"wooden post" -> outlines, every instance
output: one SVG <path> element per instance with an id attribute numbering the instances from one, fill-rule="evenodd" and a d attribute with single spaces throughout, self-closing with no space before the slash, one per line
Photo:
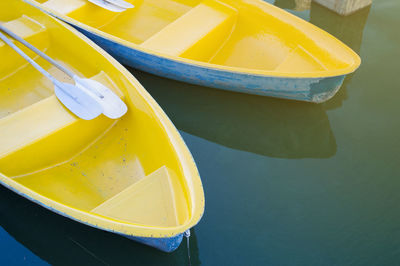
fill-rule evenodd
<path id="1" fill-rule="evenodd" d="M 372 4 L 372 0 L 314 0 L 315 2 L 324 6 L 332 10 L 341 15 L 345 16 L 353 13 L 363 8 Z"/>

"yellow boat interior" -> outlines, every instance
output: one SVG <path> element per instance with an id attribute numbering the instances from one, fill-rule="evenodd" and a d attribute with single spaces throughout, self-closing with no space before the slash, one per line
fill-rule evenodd
<path id="1" fill-rule="evenodd" d="M 340 75 L 354 71 L 360 63 L 360 59 L 352 50 L 330 35 L 314 26 L 274 6 L 259 0 L 126 0 L 133 4 L 134 8 L 118 13 L 106 10 L 93 4 L 86 0 L 36 0 L 44 8 L 59 15 L 67 17 L 97 30 L 118 41 L 124 40 L 137 49 L 143 49 L 158 54 L 201 62 L 235 69 L 239 71 L 257 71 L 266 74 L 286 76 L 297 76 L 301 75 L 318 76 Z"/>
<path id="2" fill-rule="evenodd" d="M 79 120 L 61 104 L 55 96 L 51 82 L 37 71 L 5 43 L 0 41 L 0 159 L 0 180 L 4 184 L 47 207 L 79 220 L 108 230 L 141 236 L 162 236 L 180 233 L 194 225 L 201 217 L 204 206 L 203 191 L 196 167 L 186 146 L 177 131 L 158 105 L 136 80 L 112 58 L 83 37 L 44 13 L 21 1 L 0 1 L 0 22 L 38 48 L 79 75 L 102 82 L 122 97 L 128 106 L 128 113 L 119 120 L 112 120 L 102 115 L 91 121 Z M 16 44 L 59 80 L 69 82 L 69 78 L 60 71 L 21 45 Z"/>

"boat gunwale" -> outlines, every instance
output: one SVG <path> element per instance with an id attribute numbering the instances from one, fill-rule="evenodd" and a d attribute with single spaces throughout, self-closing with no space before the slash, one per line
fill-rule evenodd
<path id="1" fill-rule="evenodd" d="M 361 62 L 360 56 L 344 43 L 334 36 L 309 22 L 302 19 L 282 9 L 262 0 L 250 0 L 256 4 L 258 8 L 270 8 L 280 14 L 284 15 L 295 22 L 300 23 L 304 26 L 315 30 L 329 38 L 335 41 L 337 45 L 346 50 L 352 57 L 353 61 L 348 67 L 335 69 L 309 72 L 280 72 L 272 70 L 265 70 L 227 66 L 199 61 L 185 58 L 177 56 L 173 56 L 158 52 L 153 50 L 123 39 L 102 31 L 94 27 L 85 24 L 75 19 L 44 6 L 35 0 L 22 0 L 45 12 L 76 27 L 80 28 L 93 34 L 124 46 L 128 48 L 144 52 L 154 56 L 160 57 L 194 66 L 195 67 L 201 67 L 211 69 L 243 74 L 266 77 L 293 78 L 316 78 L 333 77 L 345 75 L 352 73 L 360 66 Z M 291 26 L 295 26 L 295 23 L 290 23 Z"/>
<path id="2" fill-rule="evenodd" d="M 202 217 L 204 212 L 205 203 L 203 186 L 194 160 L 189 150 L 180 134 L 170 119 L 149 93 L 145 89 L 135 77 L 110 55 L 87 37 L 66 23 L 53 17 L 39 9 L 38 11 L 60 27 L 71 32 L 79 39 L 85 42 L 101 56 L 105 58 L 113 67 L 121 73 L 124 79 L 130 83 L 133 88 L 135 88 L 143 103 L 148 105 L 159 124 L 165 132 L 177 158 L 180 167 L 187 186 L 184 190 L 187 194 L 190 208 L 190 212 L 188 220 L 182 225 L 166 227 L 154 226 L 131 223 L 117 220 L 85 211 L 51 199 L 25 186 L 0 172 L 0 183 L 20 195 L 52 211 L 71 219 L 99 229 L 107 231 L 135 237 L 166 238 L 172 237 L 181 234 L 196 225 Z M 20 0 L 34 7 L 36 6 L 25 0 Z"/>

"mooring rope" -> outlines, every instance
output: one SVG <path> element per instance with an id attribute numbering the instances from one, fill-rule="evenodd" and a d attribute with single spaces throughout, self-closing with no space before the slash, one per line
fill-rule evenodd
<path id="1" fill-rule="evenodd" d="M 189 241 L 190 235 L 190 229 L 186 230 L 184 233 L 185 238 L 186 236 L 187 242 L 187 250 L 188 260 L 189 264 L 187 265 L 191 266 L 190 250 L 190 246 L 189 242 L 191 241 Z"/>

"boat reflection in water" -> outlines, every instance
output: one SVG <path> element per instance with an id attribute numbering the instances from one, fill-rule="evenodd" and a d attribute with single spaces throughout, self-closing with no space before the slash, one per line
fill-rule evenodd
<path id="1" fill-rule="evenodd" d="M 286 10 L 287 11 L 291 13 L 308 21 L 310 20 L 310 12 L 311 4 L 312 0 L 275 0 L 274 5 Z"/>
<path id="2" fill-rule="evenodd" d="M 336 152 L 336 143 L 327 116 L 321 104 L 307 103 L 229 92 L 192 85 L 158 77 L 129 68 L 129 69 L 157 101 L 167 114 L 178 129 L 188 133 L 231 148 L 268 156 L 280 158 L 325 158 L 333 156 Z"/>
<path id="3" fill-rule="evenodd" d="M 274 3 L 274 5 L 284 9 L 288 9 L 296 11 L 303 11 L 308 10 L 310 9 L 312 0 L 276 0 Z"/>
<path id="4" fill-rule="evenodd" d="M 183 242 L 176 251 L 167 254 L 117 235 L 99 230 L 68 219 L 49 211 L 5 188 L 0 185 L 0 226 L 17 241 L 43 260 L 53 265 L 126 265 L 128 261 L 133 265 L 188 265 L 187 246 Z M 192 228 L 190 240 L 191 261 L 193 265 L 200 265 L 196 234 Z M 23 263 L 30 264 L 29 260 Z"/>
<path id="5" fill-rule="evenodd" d="M 348 16 L 341 16 L 330 10 L 316 3 L 312 3 L 311 8 L 311 17 L 310 22 L 315 25 L 323 29 L 339 39 L 357 53 L 360 54 L 364 29 L 370 12 L 370 6 L 364 8 Z M 326 109 L 334 109 L 341 106 L 344 100 L 348 99 L 347 90 L 347 86 L 357 72 L 355 72 L 346 77 L 341 88 L 335 96 L 324 104 Z"/>
<path id="6" fill-rule="evenodd" d="M 275 0 L 274 5 L 284 9 L 308 21 L 333 35 L 347 45 L 354 51 L 360 55 L 363 33 L 367 21 L 371 6 L 366 7 L 348 16 L 341 16 L 325 7 L 309 0 Z M 347 87 L 354 75 L 357 75 L 357 72 L 347 75 L 341 88 L 334 97 L 323 104 L 326 109 L 334 109 L 341 106 L 344 100 L 348 99 L 347 91 Z"/>

